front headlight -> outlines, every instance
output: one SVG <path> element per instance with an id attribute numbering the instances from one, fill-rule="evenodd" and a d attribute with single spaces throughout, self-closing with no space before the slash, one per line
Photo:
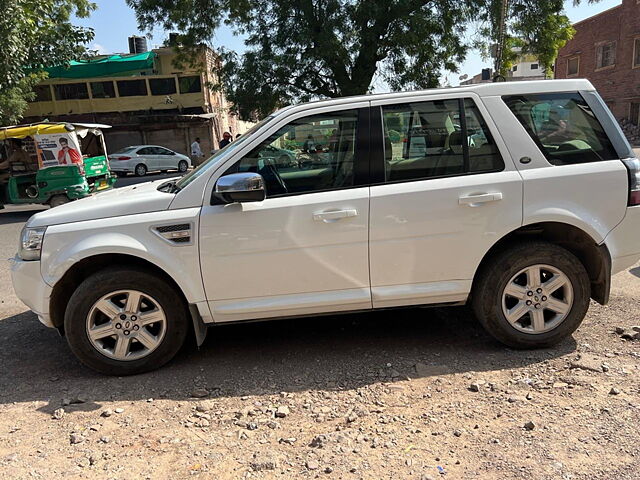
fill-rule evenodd
<path id="1" fill-rule="evenodd" d="M 41 255 L 41 249 L 46 227 L 40 227 L 32 228 L 26 227 L 22 229 L 18 254 L 19 258 L 26 261 L 39 260 Z"/>

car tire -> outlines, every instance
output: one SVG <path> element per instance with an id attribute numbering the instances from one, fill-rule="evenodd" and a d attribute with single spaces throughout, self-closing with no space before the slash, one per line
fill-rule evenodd
<path id="1" fill-rule="evenodd" d="M 103 374 L 120 376 L 144 373 L 158 368 L 171 360 L 184 344 L 189 325 L 187 304 L 174 288 L 159 276 L 138 268 L 112 267 L 96 273 L 84 280 L 71 296 L 64 317 L 64 327 L 67 340 L 72 351 L 84 365 Z M 136 307 L 129 308 L 129 301 L 135 297 L 139 298 Z M 119 349 L 120 343 L 127 345 Z M 109 316 L 102 312 L 108 310 Z"/>
<path id="2" fill-rule="evenodd" d="M 48 203 L 51 208 L 54 208 L 70 202 L 71 201 L 68 197 L 67 195 L 61 194 L 60 194 L 52 196 L 49 200 Z"/>
<path id="3" fill-rule="evenodd" d="M 139 177 L 142 177 L 146 175 L 148 170 L 145 164 L 138 164 L 135 168 L 135 175 Z"/>
<path id="4" fill-rule="evenodd" d="M 189 166 L 187 162 L 185 160 L 181 160 L 178 164 L 178 172 L 183 173 L 187 171 Z"/>
<path id="5" fill-rule="evenodd" d="M 549 347 L 558 343 L 575 331 L 583 321 L 589 306 L 591 290 L 589 276 L 583 264 L 569 251 L 557 245 L 540 241 L 527 241 L 511 246 L 490 258 L 477 274 L 472 294 L 472 307 L 479 321 L 489 334 L 507 346 L 520 349 Z"/>

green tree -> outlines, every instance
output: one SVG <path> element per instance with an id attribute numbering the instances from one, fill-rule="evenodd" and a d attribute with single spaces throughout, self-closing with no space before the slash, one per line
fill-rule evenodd
<path id="1" fill-rule="evenodd" d="M 93 30 L 72 25 L 70 21 L 71 16 L 87 17 L 96 5 L 87 0 L 0 0 L 0 33 L 2 53 L 0 60 L 0 124 L 4 125 L 18 123 L 27 107 L 27 101 L 34 98 L 33 87 L 44 78 L 43 68 L 64 64 L 81 56 L 84 51 L 84 44 L 93 39 Z"/>
<path id="2" fill-rule="evenodd" d="M 261 116 L 284 104 L 321 97 L 332 97 L 367 93 L 377 81 L 383 81 L 392 89 L 435 87 L 445 71 L 455 72 L 471 46 L 488 46 L 496 41 L 502 0 L 235 0 L 126 0 L 136 13 L 140 28 L 150 30 L 156 25 L 181 32 L 179 39 L 185 59 L 203 43 L 211 43 L 213 32 L 224 22 L 246 37 L 247 50 L 241 55 L 221 48 L 219 79 L 228 97 L 238 108 L 242 117 L 247 118 L 254 112 Z M 519 38 L 524 50 L 535 51 L 549 72 L 558 50 L 573 33 L 567 17 L 563 15 L 563 0 L 509 0 L 508 19 L 508 38 Z M 480 32 L 482 41 L 474 43 L 466 40 L 465 32 L 474 26 Z"/>
<path id="3" fill-rule="evenodd" d="M 500 12 L 503 2 L 507 2 L 506 30 L 504 55 L 502 68 L 500 74 L 505 76 L 519 55 L 511 49 L 518 46 L 523 54 L 529 53 L 536 55 L 546 75 L 551 78 L 553 71 L 553 67 L 559 51 L 574 35 L 575 31 L 564 11 L 565 0 L 488 0 L 484 12 L 481 16 L 480 37 L 479 45 L 487 57 L 490 45 L 495 44 L 499 39 Z M 573 5 L 577 6 L 583 3 L 597 3 L 602 0 L 572 0 Z"/>
<path id="4" fill-rule="evenodd" d="M 462 61 L 466 48 L 463 41 L 472 2 L 465 0 L 286 0 L 257 1 L 241 0 L 235 2 L 191 0 L 126 0 L 135 9 L 140 27 L 147 30 L 160 23 L 165 29 L 183 32 L 179 38 L 187 50 L 210 40 L 212 32 L 224 21 L 246 36 L 247 51 L 243 54 L 222 50 L 220 77 L 228 96 L 238 107 L 242 116 L 247 117 L 252 111 L 263 115 L 283 104 L 320 97 L 332 97 L 367 93 L 375 78 L 387 82 L 392 88 L 437 86 L 441 69 L 455 70 L 457 62 Z"/>

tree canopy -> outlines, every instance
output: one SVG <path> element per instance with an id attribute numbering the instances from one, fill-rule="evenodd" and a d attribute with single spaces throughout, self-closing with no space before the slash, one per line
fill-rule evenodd
<path id="1" fill-rule="evenodd" d="M 284 104 L 321 97 L 332 97 L 367 93 L 376 82 L 384 82 L 392 89 L 436 87 L 443 72 L 454 72 L 472 46 L 483 46 L 485 50 L 498 39 L 499 15 L 503 0 L 235 0 L 126 0 L 136 13 L 140 28 L 150 30 L 157 25 L 180 32 L 179 39 L 187 55 L 203 43 L 211 44 L 215 30 L 224 23 L 246 38 L 246 51 L 241 54 L 216 46 L 222 57 L 219 73 L 220 84 L 245 118 L 255 112 L 261 116 Z M 573 35 L 572 27 L 563 12 L 563 0 L 509 0 L 507 39 L 517 38 L 525 51 L 535 52 L 549 72 L 558 50 Z"/>
<path id="2" fill-rule="evenodd" d="M 0 37 L 2 41 L 2 55 L 0 59 L 0 124 L 5 125 L 18 122 L 27 107 L 27 101 L 34 98 L 33 87 L 46 76 L 41 70 L 45 67 L 65 64 L 82 56 L 85 44 L 93 39 L 93 30 L 72 25 L 70 21 L 71 16 L 87 17 L 96 5 L 87 0 L 0 0 Z"/>
<path id="3" fill-rule="evenodd" d="M 509 0 L 508 5 L 506 19 L 507 26 L 505 38 L 504 62 L 500 74 L 505 75 L 512 66 L 519 54 L 516 48 L 522 53 L 528 53 L 535 54 L 546 74 L 550 77 L 559 50 L 571 39 L 575 32 L 568 17 L 564 13 L 564 0 Z M 479 29 L 480 39 L 477 46 L 486 51 L 488 44 L 498 42 L 500 11 L 503 0 L 489 0 Z M 574 0 L 573 5 L 579 5 L 581 0 Z M 601 0 L 588 0 L 588 3 L 594 3 Z"/>

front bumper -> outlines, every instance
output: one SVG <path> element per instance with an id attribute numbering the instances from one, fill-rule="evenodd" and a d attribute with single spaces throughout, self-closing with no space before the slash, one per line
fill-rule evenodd
<path id="1" fill-rule="evenodd" d="M 54 326 L 51 320 L 49 310 L 49 305 L 52 289 L 49 285 L 45 283 L 40 270 L 41 265 L 39 261 L 24 261 L 16 257 L 10 261 L 11 263 L 11 275 L 14 290 L 18 298 L 30 308 L 38 317 L 41 323 L 48 327 L 53 328 Z"/>

